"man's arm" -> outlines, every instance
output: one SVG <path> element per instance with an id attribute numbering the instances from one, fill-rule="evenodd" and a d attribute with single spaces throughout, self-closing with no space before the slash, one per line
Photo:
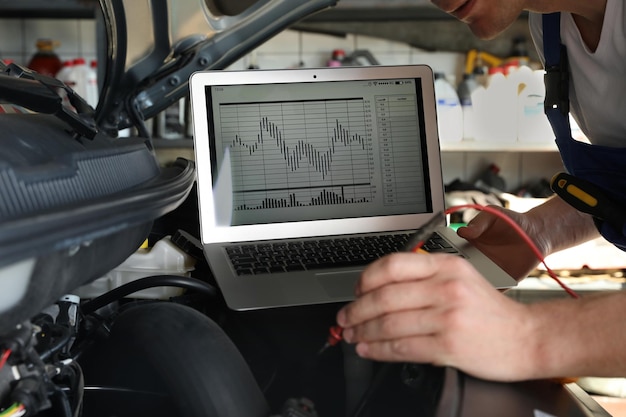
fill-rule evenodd
<path id="1" fill-rule="evenodd" d="M 432 254 L 398 253 L 376 261 L 365 270 L 357 288 L 357 299 L 339 311 L 337 321 L 344 329 L 344 340 L 356 344 L 356 351 L 360 356 L 374 360 L 425 363 L 454 367 L 477 377 L 500 381 L 515 381 L 541 378 L 626 375 L 626 299 L 625 292 L 588 296 L 581 299 L 563 299 L 527 304 L 517 302 L 496 290 L 464 259 L 449 254 Z"/>
<path id="2" fill-rule="evenodd" d="M 533 323 L 534 343 L 530 347 L 535 377 L 575 376 L 623 377 L 626 373 L 626 322 L 624 318 L 626 314 L 626 292 L 621 291 L 585 296 L 577 300 L 567 299 L 536 303 L 529 306 L 530 312 L 529 320 Z"/>
<path id="3" fill-rule="evenodd" d="M 544 257 L 554 252 L 574 246 L 599 236 L 591 216 L 580 212 L 558 197 L 552 197 L 541 205 L 530 210 L 526 213 L 517 213 L 510 210 L 501 210 L 518 223 L 534 242 Z M 460 236 L 470 241 L 512 276 L 519 280 L 525 278 L 530 271 L 537 266 L 539 260 L 524 241 L 515 232 L 509 225 L 494 215 L 486 212 L 480 212 L 467 226 L 457 230 Z"/>

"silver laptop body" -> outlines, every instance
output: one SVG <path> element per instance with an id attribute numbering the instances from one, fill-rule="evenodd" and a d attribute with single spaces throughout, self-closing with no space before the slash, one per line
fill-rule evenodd
<path id="1" fill-rule="evenodd" d="M 424 65 L 304 69 L 197 72 L 191 76 L 190 84 L 202 243 L 207 260 L 229 307 L 236 310 L 243 310 L 348 301 L 354 298 L 354 285 L 365 266 L 344 262 L 337 257 L 361 237 L 379 235 L 408 235 L 445 207 L 432 69 Z M 498 288 L 511 288 L 516 282 L 481 253 L 443 225 L 439 232 L 460 255 L 466 257 Z M 317 246 L 313 242 L 321 239 L 330 247 L 319 258 L 324 262 L 314 267 L 302 266 L 310 251 L 284 260 L 286 247 Z M 257 244 L 256 253 L 269 251 L 260 261 L 249 259 L 247 247 Z"/>

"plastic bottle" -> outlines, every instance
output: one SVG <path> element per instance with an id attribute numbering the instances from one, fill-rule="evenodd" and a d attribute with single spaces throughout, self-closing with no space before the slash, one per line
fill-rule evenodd
<path id="1" fill-rule="evenodd" d="M 463 80 L 459 85 L 457 90 L 463 114 L 463 140 L 474 140 L 476 137 L 476 120 L 473 105 L 472 94 L 478 89 L 483 87 L 479 85 L 474 74 L 464 74 Z"/>
<path id="2" fill-rule="evenodd" d="M 474 94 L 473 99 L 474 110 L 476 117 L 477 126 L 476 135 L 480 140 L 497 143 L 500 142 L 517 142 L 517 93 L 516 88 L 509 81 L 505 75 L 503 69 L 499 67 L 490 68 L 488 83 L 486 88 L 483 94 Z"/>
<path id="3" fill-rule="evenodd" d="M 462 140 L 463 136 L 463 114 L 458 94 L 455 89 L 446 78 L 444 73 L 436 73 L 434 85 L 435 92 L 439 138 L 441 142 L 458 142 Z"/>
<path id="4" fill-rule="evenodd" d="M 62 63 L 60 59 L 54 51 L 54 50 L 60 43 L 51 39 L 43 38 L 42 39 L 38 39 L 36 43 L 37 51 L 30 60 L 27 67 L 40 74 L 55 77 L 61 68 L 62 67 Z"/>
<path id="5" fill-rule="evenodd" d="M 544 112 L 545 88 L 543 79 L 545 71 L 541 70 L 533 71 L 528 67 L 520 67 L 516 75 L 520 81 L 519 88 L 517 112 L 518 141 L 528 143 L 549 143 L 553 141 L 555 136 L 548 120 Z"/>
<path id="6" fill-rule="evenodd" d="M 71 71 L 73 70 L 73 61 L 71 60 L 66 60 L 62 62 L 62 67 L 60 70 L 56 75 L 56 78 L 60 81 L 64 82 L 67 85 L 73 88 L 73 86 L 67 83 L 72 82 L 70 78 Z"/>
<path id="7" fill-rule="evenodd" d="M 96 108 L 99 98 L 98 78 L 97 69 L 97 60 L 92 60 L 88 68 L 89 70 L 87 73 L 87 87 L 88 91 L 87 95 L 88 99 L 88 103 L 93 107 Z"/>
<path id="8" fill-rule="evenodd" d="M 67 60 L 62 63 L 62 67 L 60 71 L 56 74 L 56 78 L 74 90 L 74 82 L 71 78 L 71 74 L 73 70 L 73 61 Z M 62 98 L 64 106 L 72 108 L 69 100 L 69 98 L 65 90 L 59 89 L 58 93 Z"/>
<path id="9" fill-rule="evenodd" d="M 72 88 L 75 92 L 83 98 L 85 98 L 87 93 L 86 86 L 86 72 L 87 70 L 85 60 L 82 58 L 75 58 L 72 62 L 71 70 L 67 76 L 68 80 L 66 84 Z"/>
<path id="10" fill-rule="evenodd" d="M 95 90 L 89 86 L 89 81 L 91 70 L 87 65 L 84 58 L 76 58 L 73 62 L 72 70 L 69 76 L 70 82 L 74 83 L 74 91 L 94 108 L 97 104 L 98 100 L 97 93 L 97 87 Z"/>

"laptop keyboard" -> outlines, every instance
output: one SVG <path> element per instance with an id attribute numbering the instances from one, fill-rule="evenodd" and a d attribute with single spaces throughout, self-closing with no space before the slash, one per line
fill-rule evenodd
<path id="1" fill-rule="evenodd" d="M 329 238 L 300 241 L 286 241 L 235 245 L 227 247 L 226 251 L 232 263 L 237 275 L 251 275 L 344 267 L 361 267 L 387 254 L 404 250 L 412 233 L 341 238 Z M 428 241 L 422 247 L 429 252 L 436 252 L 457 253 L 457 250 L 438 234 L 434 233 Z"/>

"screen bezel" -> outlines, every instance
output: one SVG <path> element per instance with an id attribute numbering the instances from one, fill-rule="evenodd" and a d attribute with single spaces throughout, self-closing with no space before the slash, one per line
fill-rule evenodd
<path id="1" fill-rule="evenodd" d="M 416 229 L 434 214 L 444 208 L 444 196 L 438 135 L 433 73 L 431 68 L 425 65 L 346 67 L 336 68 L 235 71 L 206 71 L 194 73 L 190 80 L 191 103 L 193 111 L 194 147 L 197 169 L 197 180 L 204 186 L 198 187 L 201 233 L 203 243 L 249 241 L 253 240 L 324 236 Z M 425 174 L 432 204 L 425 213 L 355 218 L 349 218 L 233 226 L 216 224 L 215 204 L 212 186 L 214 178 L 215 160 L 211 160 L 210 143 L 211 126 L 208 105 L 207 87 L 219 85 L 274 84 L 279 83 L 382 79 L 393 79 L 410 78 L 415 80 L 421 90 L 422 130 L 424 134 L 423 153 L 427 169 Z"/>

